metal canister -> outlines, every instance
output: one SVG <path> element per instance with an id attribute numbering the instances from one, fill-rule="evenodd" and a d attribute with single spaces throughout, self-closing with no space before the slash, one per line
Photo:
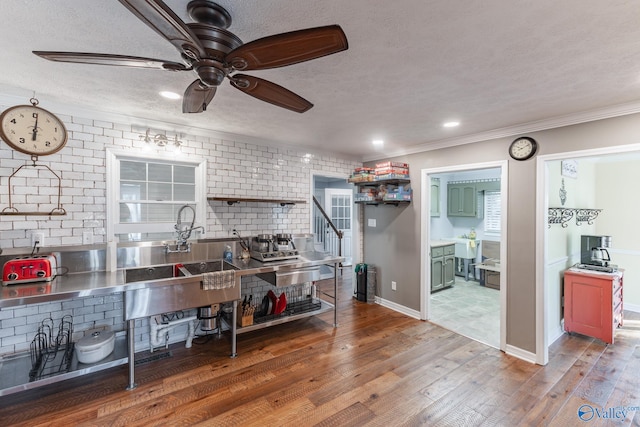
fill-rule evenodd
<path id="1" fill-rule="evenodd" d="M 259 234 L 256 238 L 257 245 L 256 249 L 260 252 L 268 252 L 272 251 L 273 235 L 269 234 Z"/>
<path id="2" fill-rule="evenodd" d="M 217 312 L 213 312 L 212 306 L 206 306 L 198 308 L 198 319 L 200 319 L 200 326 L 202 330 L 207 331 L 211 331 L 217 329 Z"/>

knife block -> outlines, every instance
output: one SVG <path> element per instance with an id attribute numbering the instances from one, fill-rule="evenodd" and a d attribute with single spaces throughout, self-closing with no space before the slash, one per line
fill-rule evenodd
<path id="1" fill-rule="evenodd" d="M 253 324 L 254 318 L 253 314 L 249 314 L 251 315 L 244 315 L 246 316 L 240 315 L 238 316 L 237 321 L 238 326 L 243 327 L 249 326 Z"/>

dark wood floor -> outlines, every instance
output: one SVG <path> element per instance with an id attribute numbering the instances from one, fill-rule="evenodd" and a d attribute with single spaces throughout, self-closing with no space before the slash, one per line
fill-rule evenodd
<path id="1" fill-rule="evenodd" d="M 180 345 L 173 345 L 171 358 L 139 365 L 136 369 L 138 388 L 126 392 L 127 370 L 125 366 L 0 398 L 0 425 L 177 426 L 181 425 L 246 426 L 352 426 L 369 425 L 392 426 L 509 426 L 640 425 L 640 409 L 628 411 L 624 418 L 610 421 L 596 417 L 586 423 L 578 419 L 578 408 L 587 403 L 598 410 L 640 405 L 640 314 L 628 312 L 625 327 L 617 332 L 615 345 L 607 346 L 589 337 L 565 335 L 551 347 L 549 364 L 544 367 L 528 363 L 429 323 L 412 319 L 377 305 L 358 302 L 351 298 L 351 283 L 345 282 L 342 287 L 339 309 L 339 329 L 332 328 L 332 313 L 242 335 L 238 339 L 239 358 L 230 359 L 227 337 L 186 348 Z"/>

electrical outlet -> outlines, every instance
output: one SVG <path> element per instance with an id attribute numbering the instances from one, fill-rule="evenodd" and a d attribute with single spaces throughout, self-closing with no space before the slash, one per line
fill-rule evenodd
<path id="1" fill-rule="evenodd" d="M 92 231 L 83 231 L 82 238 L 83 245 L 90 245 L 94 243 L 93 240 L 93 235 Z"/>
<path id="2" fill-rule="evenodd" d="M 391 289 L 395 291 L 397 289 L 397 285 L 396 281 L 392 281 L 391 284 Z"/>
<path id="3" fill-rule="evenodd" d="M 35 232 L 31 234 L 32 242 L 32 247 L 43 247 L 44 245 L 44 233 L 42 232 Z"/>
<path id="4" fill-rule="evenodd" d="M 376 227 L 376 222 L 377 222 L 375 218 L 369 218 L 368 221 L 368 226 L 371 227 Z"/>

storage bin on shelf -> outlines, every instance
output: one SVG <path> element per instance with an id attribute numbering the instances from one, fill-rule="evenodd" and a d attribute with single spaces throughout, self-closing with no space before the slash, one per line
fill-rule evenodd
<path id="1" fill-rule="evenodd" d="M 412 189 L 408 189 L 400 185 L 396 187 L 396 188 L 386 192 L 386 193 L 382 198 L 383 201 L 412 201 Z"/>
<path id="2" fill-rule="evenodd" d="M 356 185 L 357 191 L 354 195 L 354 202 L 373 204 L 385 203 L 398 205 L 401 202 L 411 202 L 412 198 L 412 194 L 408 164 L 396 162 L 383 162 L 377 164 L 375 169 L 369 168 L 357 168 L 348 180 L 350 182 Z"/>
<path id="3" fill-rule="evenodd" d="M 359 192 L 354 194 L 354 202 L 362 202 L 375 201 L 378 194 L 378 190 L 374 187 L 359 187 Z"/>
<path id="4" fill-rule="evenodd" d="M 389 184 L 385 185 L 381 185 L 379 188 L 378 195 L 377 199 L 381 201 L 410 201 L 412 198 L 412 191 L 409 184 Z"/>

